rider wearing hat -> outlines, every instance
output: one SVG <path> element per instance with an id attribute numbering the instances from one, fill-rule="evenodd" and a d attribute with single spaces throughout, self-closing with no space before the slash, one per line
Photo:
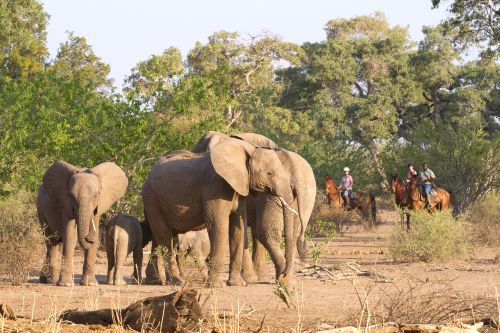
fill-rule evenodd
<path id="1" fill-rule="evenodd" d="M 346 207 L 350 207 L 350 198 L 352 191 L 353 183 L 353 179 L 351 175 L 349 174 L 350 170 L 348 167 L 344 167 L 343 172 L 344 173 L 342 178 L 340 182 L 340 187 L 339 185 L 338 190 L 341 190 L 341 195 L 344 201 L 344 206 Z"/>

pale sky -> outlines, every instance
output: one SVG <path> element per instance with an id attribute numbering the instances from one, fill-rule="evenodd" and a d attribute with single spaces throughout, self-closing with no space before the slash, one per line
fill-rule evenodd
<path id="1" fill-rule="evenodd" d="M 377 11 L 383 12 L 391 25 L 409 26 L 411 38 L 418 42 L 422 37 L 421 29 L 423 25 L 436 25 L 447 16 L 446 6 L 432 10 L 431 0 L 311 0 L 307 1 L 289 0 L 156 0 L 42 0 L 45 10 L 51 15 L 48 30 L 48 47 L 52 57 L 56 55 L 59 44 L 67 39 L 66 31 L 71 31 L 80 36 L 85 37 L 96 53 L 103 61 L 111 66 L 111 75 L 117 87 L 121 87 L 124 79 L 137 62 L 146 59 L 153 54 L 159 54 L 165 49 L 171 46 L 179 47 L 184 57 L 197 41 L 206 42 L 208 36 L 219 30 L 236 31 L 242 34 L 255 34 L 266 31 L 276 34 L 285 40 L 301 44 L 307 41 L 314 42 L 323 40 L 325 36 L 323 28 L 329 19 L 346 18 L 371 14 Z"/>

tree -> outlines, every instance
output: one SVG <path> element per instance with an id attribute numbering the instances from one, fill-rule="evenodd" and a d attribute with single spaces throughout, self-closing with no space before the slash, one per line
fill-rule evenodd
<path id="1" fill-rule="evenodd" d="M 57 73 L 58 76 L 68 81 L 78 81 L 92 89 L 112 89 L 112 82 L 108 77 L 110 70 L 110 66 L 104 63 L 94 52 L 84 37 L 80 37 L 71 32 L 68 36 L 68 40 L 64 43 L 61 43 L 56 57 L 50 69 Z"/>
<path id="2" fill-rule="evenodd" d="M 378 13 L 373 16 L 363 16 L 348 20 L 342 19 L 329 21 L 326 26 L 327 40 L 320 43 L 303 45 L 308 59 L 300 69 L 286 71 L 284 78 L 292 88 L 297 81 L 301 88 L 286 89 L 289 98 L 295 97 L 288 92 L 293 91 L 297 93 L 296 98 L 299 110 L 309 104 L 309 118 L 315 120 L 322 137 L 332 141 L 341 139 L 366 150 L 381 184 L 385 185 L 385 173 L 379 155 L 387 140 L 391 139 L 398 131 L 398 120 L 401 114 L 412 101 L 417 90 L 409 74 L 409 60 L 412 44 L 409 39 L 407 29 L 396 27 L 391 28 L 382 14 Z M 288 101 L 288 105 L 295 109 L 295 104 Z"/>
<path id="3" fill-rule="evenodd" d="M 455 63 L 459 58 L 458 54 L 453 48 L 451 44 L 445 37 L 440 29 L 424 26 L 423 31 L 425 37 L 423 41 L 419 42 L 417 53 L 411 56 L 411 61 L 412 71 L 416 81 L 419 82 L 423 90 L 423 96 L 428 103 L 428 110 L 433 110 L 429 113 L 435 124 L 442 118 L 442 94 L 449 92 L 450 86 L 454 81 L 457 70 Z"/>
<path id="4" fill-rule="evenodd" d="M 182 55 L 178 49 L 172 47 L 167 49 L 160 55 L 152 55 L 149 59 L 140 62 L 132 69 L 132 73 L 126 80 L 126 86 L 123 92 L 131 99 L 138 99 L 142 105 L 148 109 L 166 109 L 168 102 L 172 97 L 172 93 L 175 86 L 179 81 L 184 71 Z"/>
<path id="5" fill-rule="evenodd" d="M 301 53 L 300 49 L 296 44 L 284 42 L 276 36 L 267 34 L 251 36 L 249 42 L 241 41 L 238 33 L 220 31 L 210 36 L 207 44 L 197 43 L 188 55 L 189 77 L 196 81 L 203 80 L 202 88 L 206 90 L 203 95 L 212 96 L 217 99 L 206 104 L 212 105 L 217 112 L 223 112 L 227 120 L 226 129 L 232 128 L 242 115 L 246 116 L 259 105 L 266 102 L 261 98 L 268 98 L 276 83 L 274 76 L 275 63 L 282 61 L 297 63 Z"/>
<path id="6" fill-rule="evenodd" d="M 412 144 L 400 150 L 400 154 L 407 160 L 428 162 L 436 174 L 438 185 L 450 191 L 452 195 L 453 209 L 456 214 L 465 212 L 474 201 L 481 200 L 487 193 L 500 187 L 500 170 L 498 166 L 500 162 L 500 156 L 497 152 L 500 148 L 500 135 L 490 136 L 484 131 L 480 122 L 472 122 L 455 126 L 445 123 L 433 124 L 428 121 L 425 121 L 417 127 L 412 136 Z"/>
<path id="7" fill-rule="evenodd" d="M 452 16 L 443 22 L 443 26 L 446 32 L 451 38 L 456 45 L 465 48 L 475 45 L 483 46 L 486 50 L 482 55 L 488 57 L 498 58 L 500 50 L 500 2 L 492 0 L 454 0 L 448 9 Z M 437 8 L 446 0 L 432 0 L 433 7 Z"/>
<path id="8" fill-rule="evenodd" d="M 28 77 L 43 70 L 44 62 L 47 55 L 46 38 L 46 27 L 48 19 L 48 14 L 44 11 L 41 3 L 36 0 L 0 0 L 0 76 L 6 76 L 11 78 Z"/>

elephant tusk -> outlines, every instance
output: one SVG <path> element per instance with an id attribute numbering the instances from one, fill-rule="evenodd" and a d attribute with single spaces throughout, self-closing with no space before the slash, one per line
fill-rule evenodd
<path id="1" fill-rule="evenodd" d="M 296 210 L 295 210 L 287 204 L 284 198 L 280 196 L 279 197 L 280 200 L 284 206 L 285 207 L 295 214 L 295 215 L 299 216 L 299 215 Z"/>
<path id="2" fill-rule="evenodd" d="M 96 231 L 96 228 L 94 218 L 91 219 L 93 230 Z"/>

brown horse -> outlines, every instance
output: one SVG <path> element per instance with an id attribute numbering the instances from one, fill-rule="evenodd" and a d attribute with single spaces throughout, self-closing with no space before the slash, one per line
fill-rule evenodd
<path id="1" fill-rule="evenodd" d="M 360 191 L 354 192 L 355 200 L 350 199 L 350 204 L 347 210 L 353 210 L 358 209 L 366 220 L 370 221 L 370 228 L 373 228 L 376 222 L 376 213 L 377 211 L 375 197 L 371 194 L 364 192 Z M 325 182 L 325 191 L 327 202 L 331 205 L 338 207 L 343 207 L 343 199 L 341 198 L 341 194 L 336 185 L 334 181 L 330 176 L 326 176 L 324 180 Z M 369 219 L 371 212 L 371 220 Z"/>
<path id="2" fill-rule="evenodd" d="M 425 199 L 417 182 L 417 177 L 412 177 L 409 183 L 408 188 L 408 207 L 413 210 L 419 209 L 423 209 L 425 206 Z M 431 195 L 428 210 L 433 213 L 439 210 L 441 211 L 449 208 L 451 197 L 450 193 L 445 190 L 441 188 L 434 188 L 435 195 Z"/>
<path id="3" fill-rule="evenodd" d="M 399 178 L 397 174 L 391 176 L 390 186 L 392 191 L 395 195 L 395 201 L 397 205 L 400 209 L 405 210 L 408 206 L 408 189 L 405 183 Z M 406 217 L 407 229 L 410 229 L 410 217 L 408 213 L 405 213 Z M 401 214 L 401 224 L 404 220 L 404 214 Z"/>

